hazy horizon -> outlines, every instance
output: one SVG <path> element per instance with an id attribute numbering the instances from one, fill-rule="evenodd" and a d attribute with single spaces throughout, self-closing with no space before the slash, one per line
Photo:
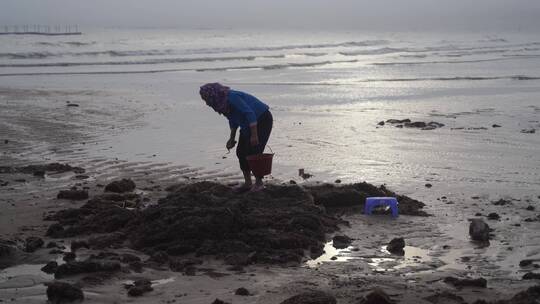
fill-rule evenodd
<path id="1" fill-rule="evenodd" d="M 421 30 L 476 31 L 495 31 L 499 30 L 512 31 L 536 31 L 540 26 L 540 1 L 530 0 L 477 0 L 473 2 L 464 0 L 383 0 L 376 2 L 364 0 L 298 0 L 294 1 L 278 0 L 271 1 L 247 0 L 212 1 L 208 0 L 186 0 L 182 1 L 166 0 L 145 1 L 122 0 L 109 1 L 101 0 L 92 1 L 54 0 L 4 0 L 0 7 L 0 25 L 45 24 L 77 24 L 88 27 L 189 28 L 255 29 L 259 28 L 278 29 L 341 29 L 407 31 Z"/>

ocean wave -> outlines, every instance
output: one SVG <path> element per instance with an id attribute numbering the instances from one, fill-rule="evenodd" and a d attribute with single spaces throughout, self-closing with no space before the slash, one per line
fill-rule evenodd
<path id="1" fill-rule="evenodd" d="M 71 46 L 87 46 L 96 44 L 96 42 L 94 41 L 88 42 L 72 41 L 69 41 L 65 42 L 59 42 L 55 43 L 47 42 L 35 42 L 34 45 L 43 46 L 62 46 L 66 45 Z"/>
<path id="2" fill-rule="evenodd" d="M 18 52 L 0 53 L 0 58 L 15 59 L 42 59 L 60 57 L 108 56 L 113 57 L 134 57 L 157 56 L 188 55 L 221 54 L 244 52 L 268 52 L 283 51 L 301 49 L 310 50 L 339 47 L 349 48 L 362 47 L 369 47 L 388 44 L 388 40 L 367 40 L 363 41 L 352 41 L 336 43 L 306 44 L 297 44 L 261 47 L 241 47 L 219 48 L 172 49 L 126 50 L 67 51 L 62 51 L 54 52 L 50 51 L 30 52 Z M 417 48 L 400 48 L 384 47 L 372 50 L 353 50 L 349 51 L 343 50 L 338 53 L 345 56 L 371 55 L 397 53 L 402 52 L 406 53 L 419 54 L 437 52 L 463 52 L 464 55 L 473 54 L 487 54 L 491 53 L 504 52 L 513 48 L 521 47 L 523 51 L 536 50 L 540 42 L 532 42 L 520 44 L 489 45 L 470 47 L 460 47 L 451 45 Z M 36 45 L 55 46 L 64 45 L 79 46 L 83 46 L 95 44 L 97 42 L 85 42 L 69 41 L 56 43 L 44 42 L 37 42 Z M 303 52 L 297 54 L 311 57 L 317 57 L 326 55 L 326 52 L 318 52 Z"/>
<path id="3" fill-rule="evenodd" d="M 405 52 L 409 52 L 410 50 L 411 49 L 401 48 L 394 48 L 384 47 L 386 48 L 382 48 L 370 50 L 364 50 L 347 52 L 343 51 L 338 53 L 345 56 L 350 56 L 369 55 L 378 55 L 394 53 Z"/>
<path id="4" fill-rule="evenodd" d="M 355 85 L 359 83 L 384 82 L 410 82 L 433 81 L 476 81 L 499 80 L 518 80 L 522 81 L 533 80 L 540 80 L 540 76 L 530 76 L 515 75 L 511 76 L 466 76 L 444 77 L 409 78 L 382 78 L 378 79 L 376 78 L 362 79 L 349 82 L 343 82 L 339 81 L 337 82 L 244 82 L 236 83 L 234 84 L 251 85 L 261 85 L 294 86 L 302 85 L 307 86 L 346 86 Z"/>
<path id="5" fill-rule="evenodd" d="M 532 42 L 532 43 L 509 45 L 495 45 L 487 46 L 465 47 L 460 47 L 451 45 L 447 45 L 435 47 L 409 48 L 398 48 L 386 47 L 369 50 L 347 51 L 340 51 L 339 54 L 346 56 L 375 55 L 398 53 L 410 53 L 414 55 L 401 55 L 399 56 L 406 56 L 415 57 L 424 56 L 425 53 L 431 53 L 431 55 L 435 55 L 449 57 L 458 57 L 474 55 L 494 54 L 515 51 L 529 51 L 530 47 L 540 44 L 537 42 Z M 514 49 L 520 47 L 523 49 L 518 50 Z"/>
<path id="6" fill-rule="evenodd" d="M 333 61 L 322 61 L 318 62 L 296 63 L 290 63 L 267 65 L 262 65 L 240 66 L 229 67 L 203 68 L 193 69 L 198 72 L 217 71 L 240 70 L 256 69 L 267 70 L 274 70 L 292 68 L 307 68 L 311 67 L 322 66 L 332 64 L 347 63 L 351 63 L 358 62 L 358 60 L 337 60 Z"/>
<path id="7" fill-rule="evenodd" d="M 312 53 L 309 52 L 305 53 L 300 53 L 297 55 L 301 55 L 309 57 L 319 57 L 327 55 L 329 53 L 322 53 L 324 52 L 316 53 Z"/>
<path id="8" fill-rule="evenodd" d="M 371 63 L 371 65 L 383 66 L 402 65 L 418 65 L 441 64 L 455 64 L 472 63 L 476 63 L 489 62 L 510 60 L 521 59 L 536 58 L 540 57 L 539 55 L 515 55 L 513 56 L 505 56 L 497 58 L 484 59 L 470 60 L 453 60 L 431 61 L 422 61 L 400 62 L 379 62 Z"/>
<path id="9" fill-rule="evenodd" d="M 318 49 L 338 47 L 354 47 L 373 46 L 387 44 L 388 40 L 367 40 L 363 41 L 350 41 L 337 43 L 307 44 L 298 44 L 274 46 L 262 47 L 241 47 L 219 48 L 201 48 L 181 50 L 169 49 L 159 50 L 161 49 L 145 50 L 109 50 L 93 51 L 73 52 L 69 51 L 61 52 L 41 52 L 40 58 L 36 56 L 36 52 L 4 53 L 0 53 L 0 57 L 12 59 L 26 59 L 71 56 L 75 57 L 86 56 L 100 56 L 102 55 L 114 57 L 145 56 L 182 55 L 209 54 L 230 53 L 256 51 L 280 51 L 300 49 Z M 69 45 L 80 46 L 95 44 L 95 42 L 84 43 L 82 42 L 63 42 L 59 43 L 39 42 L 36 45 L 53 46 Z M 326 55 L 325 53 L 307 52 L 302 55 L 314 57 Z"/>
<path id="10" fill-rule="evenodd" d="M 221 71 L 248 70 L 258 69 L 259 70 L 268 70 L 292 68 L 305 68 L 333 64 L 358 62 L 356 60 L 338 60 L 334 61 L 327 61 L 304 63 L 289 63 L 285 64 L 263 65 L 232 66 L 226 67 L 195 68 L 179 68 L 161 69 L 143 70 L 121 71 L 95 71 L 67 72 L 45 72 L 11 73 L 4 73 L 0 75 L 4 77 L 11 76 L 28 76 L 51 75 L 89 75 L 112 74 L 145 74 L 169 72 L 181 72 L 194 71 L 198 72 Z"/>
<path id="11" fill-rule="evenodd" d="M 219 57 L 209 57 L 187 58 L 169 58 L 147 59 L 141 60 L 119 61 L 107 61 L 85 62 L 64 62 L 42 63 L 32 63 L 0 64 L 0 67 L 20 68 L 39 67 L 63 67 L 84 66 L 129 65 L 149 65 L 160 64 L 183 63 L 206 62 L 233 61 L 253 61 L 259 59 L 272 59 L 285 58 L 285 55 L 279 54 L 281 55 L 253 56 L 241 56 Z"/>
<path id="12" fill-rule="evenodd" d="M 53 57 L 55 53 L 45 52 L 25 52 L 23 53 L 0 53 L 0 58 L 15 59 L 43 59 L 49 57 Z"/>
<path id="13" fill-rule="evenodd" d="M 0 53 L 0 58 L 17 59 L 39 59 L 55 57 L 63 57 L 70 56 L 74 57 L 89 56 L 104 56 L 104 55 L 112 57 L 145 56 L 159 56 L 170 55 L 175 54 L 175 50 L 168 49 L 166 50 L 149 50 L 119 51 L 115 50 L 99 51 L 71 52 L 51 52 L 47 51 L 39 52 L 30 52 L 8 53 Z"/>
<path id="14" fill-rule="evenodd" d="M 478 42 L 500 42 L 507 43 L 508 41 L 507 39 L 501 38 L 488 38 L 486 39 L 478 40 Z"/>
<path id="15" fill-rule="evenodd" d="M 390 42 L 386 40 L 366 40 L 364 41 L 352 41 L 336 43 L 308 44 L 284 45 L 278 46 L 256 47 L 228 48 L 209 48 L 189 49 L 184 51 L 185 53 L 190 54 L 203 54 L 226 53 L 236 52 L 253 51 L 278 51 L 300 49 L 318 49 L 340 47 L 360 47 L 382 45 Z"/>

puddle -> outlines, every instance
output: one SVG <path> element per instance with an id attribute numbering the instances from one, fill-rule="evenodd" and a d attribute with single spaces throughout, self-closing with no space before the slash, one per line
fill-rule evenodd
<path id="1" fill-rule="evenodd" d="M 151 281 L 152 287 L 153 287 L 166 284 L 169 283 L 173 282 L 177 279 L 175 277 L 171 277 L 169 278 L 154 280 Z M 133 280 L 127 280 L 122 282 L 123 285 L 133 285 L 135 281 Z"/>
<path id="2" fill-rule="evenodd" d="M 155 280 L 151 281 L 152 282 L 152 286 L 164 285 L 165 284 L 170 283 L 175 281 L 175 277 L 169 277 L 171 278 Z"/>
<path id="3" fill-rule="evenodd" d="M 0 289 L 21 288 L 27 288 L 39 285 L 45 282 L 54 280 L 54 274 L 47 274 L 41 270 L 47 263 L 41 263 L 39 264 L 20 264 L 0 270 Z M 58 254 L 54 260 L 60 265 L 66 263 L 63 259 L 63 254 Z M 66 249 L 63 250 L 63 253 L 70 252 L 70 243 L 65 243 Z"/>
<path id="4" fill-rule="evenodd" d="M 4 269 L 0 272 L 0 289 L 15 288 L 22 288 L 31 287 L 54 279 L 54 276 L 45 273 L 40 270 L 45 264 L 22 264 Z"/>
<path id="5" fill-rule="evenodd" d="M 324 247 L 324 252 L 321 256 L 316 259 L 313 259 L 306 262 L 306 265 L 311 268 L 316 267 L 323 263 L 330 262 L 344 262 L 355 258 L 351 256 L 350 257 L 351 251 L 349 250 L 353 247 L 349 247 L 344 249 L 338 249 L 333 246 L 333 241 L 329 241 L 331 242 L 326 243 Z"/>
<path id="6" fill-rule="evenodd" d="M 386 246 L 383 246 L 380 251 L 386 256 L 382 257 L 378 257 L 368 258 L 369 262 L 368 263 L 375 271 L 384 272 L 389 271 L 393 271 L 404 268 L 409 267 L 417 267 L 426 266 L 425 264 L 432 261 L 432 258 L 428 255 L 429 251 L 415 247 L 411 246 L 405 246 L 404 249 L 405 254 L 402 256 L 393 255 L 386 250 Z"/>

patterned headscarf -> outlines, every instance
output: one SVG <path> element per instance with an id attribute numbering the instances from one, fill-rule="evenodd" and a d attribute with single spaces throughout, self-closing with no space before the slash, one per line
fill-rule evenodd
<path id="1" fill-rule="evenodd" d="M 218 83 L 208 83 L 200 87 L 200 92 L 201 98 L 205 101 L 207 105 L 211 107 L 217 112 L 221 114 L 225 114 L 228 110 L 229 105 L 228 102 L 228 93 L 230 88 L 222 85 Z"/>

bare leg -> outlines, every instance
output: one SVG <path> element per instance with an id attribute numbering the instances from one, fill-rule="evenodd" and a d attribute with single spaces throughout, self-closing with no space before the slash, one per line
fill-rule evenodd
<path id="1" fill-rule="evenodd" d="M 256 177 L 255 185 L 256 184 L 258 186 L 262 186 L 263 184 L 263 179 L 259 177 Z"/>
<path id="2" fill-rule="evenodd" d="M 248 171 L 242 171 L 244 176 L 245 182 L 244 186 L 249 187 L 252 185 L 251 175 L 251 171 L 247 170 Z"/>

